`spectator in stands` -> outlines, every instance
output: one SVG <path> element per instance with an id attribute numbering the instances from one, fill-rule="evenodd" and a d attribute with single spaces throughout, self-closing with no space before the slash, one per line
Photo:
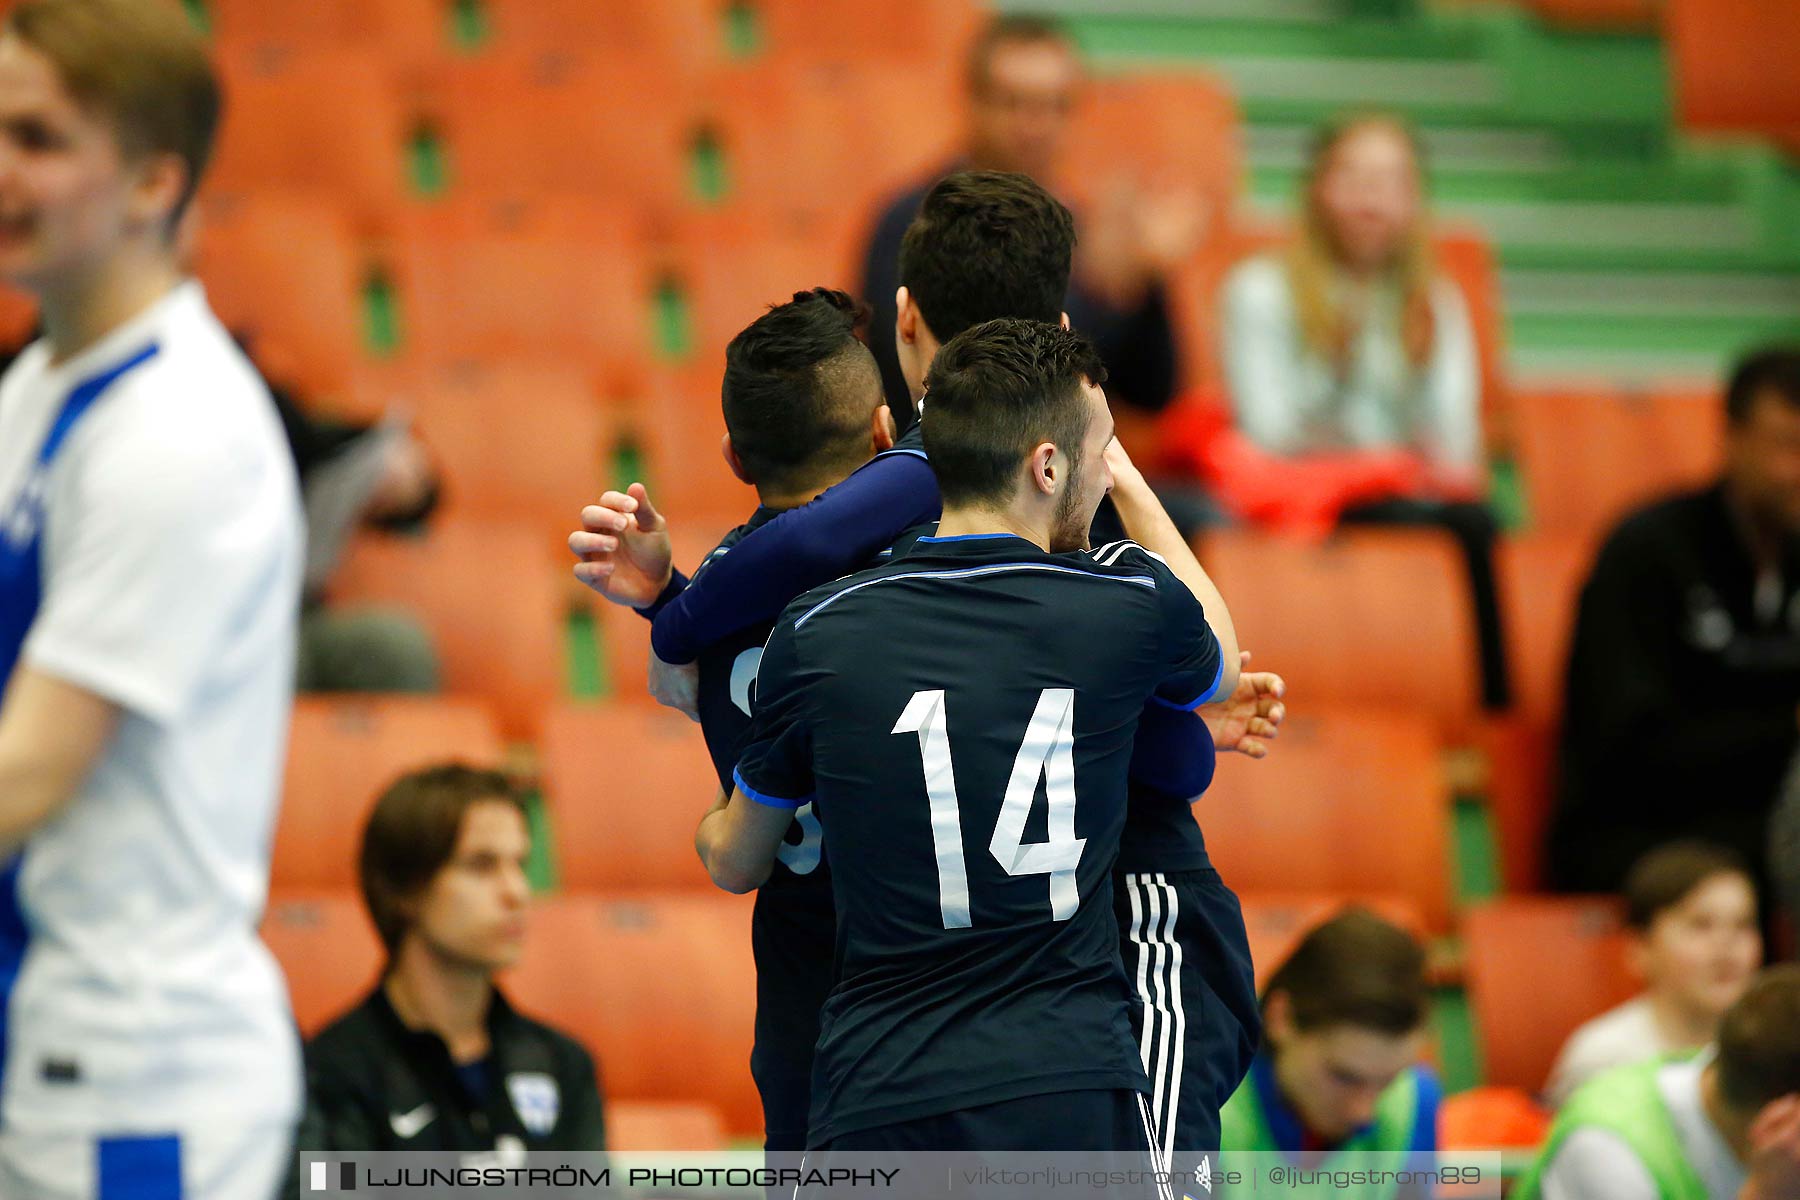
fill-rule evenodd
<path id="1" fill-rule="evenodd" d="M 521 954 L 529 889 L 524 871 L 531 838 L 523 805 L 504 775 L 450 764 L 408 774 L 392 785 L 377 803 L 364 831 L 359 873 L 365 902 L 389 957 L 381 981 L 357 1007 L 315 1036 L 307 1046 L 307 1108 L 298 1140 L 300 1150 L 427 1150 L 464 1152 L 466 1162 L 516 1163 L 527 1151 L 598 1151 L 604 1148 L 603 1108 L 593 1061 L 579 1043 L 516 1012 L 492 980 Z"/>
<path id="2" fill-rule="evenodd" d="M 1621 1200 L 1652 1196 L 1701 1200 L 1789 1200 L 1800 1195 L 1800 967 L 1789 965 L 1765 970 L 1723 1018 L 1716 1046 L 1695 1057 L 1627 1066 L 1602 1075 L 1580 1088 L 1559 1115 L 1537 1162 L 1513 1194 L 1516 1200 Z"/>
<path id="3" fill-rule="evenodd" d="M 862 292 L 873 313 L 871 347 L 882 370 L 888 402 L 905 429 L 912 421 L 912 397 L 887 330 L 895 328 L 900 245 L 927 192 L 938 179 L 964 168 L 1022 173 L 1055 191 L 1062 152 L 1084 77 L 1077 50 L 1059 24 L 1041 17 L 1005 15 L 996 17 L 976 39 L 968 61 L 968 127 L 963 153 L 894 199 L 877 219 L 866 250 Z M 1204 201 L 1184 192 L 1127 190 L 1114 194 L 1106 204 L 1084 215 L 1084 244 L 1064 306 L 1074 327 L 1094 341 L 1109 369 L 1108 397 L 1145 410 L 1161 410 L 1173 396 L 1177 358 L 1161 279 L 1194 249 L 1205 222 Z"/>
<path id="4" fill-rule="evenodd" d="M 1344 1165 L 1344 1154 L 1434 1152 L 1441 1087 L 1433 1072 L 1421 1064 L 1429 997 L 1422 947 L 1406 932 L 1365 910 L 1351 909 L 1315 928 L 1271 977 L 1263 993 L 1264 1045 L 1244 1083 L 1224 1107 L 1222 1149 L 1308 1155 L 1307 1166 Z"/>
<path id="5" fill-rule="evenodd" d="M 1361 114 L 1325 127 L 1314 144 L 1298 236 L 1288 248 L 1253 258 L 1234 270 L 1222 289 L 1222 355 L 1237 429 L 1252 451 L 1251 466 L 1264 476 L 1274 467 L 1283 510 L 1269 514 L 1326 527 L 1337 522 L 1440 526 L 1455 536 L 1467 557 L 1480 637 L 1485 699 L 1491 708 L 1505 706 L 1509 692 L 1492 558 L 1497 523 L 1480 499 L 1483 479 L 1478 356 L 1470 317 L 1461 291 L 1435 268 L 1423 195 L 1421 151 L 1412 130 L 1396 117 Z M 1236 480 L 1219 481 L 1229 503 Z"/>
<path id="6" fill-rule="evenodd" d="M 1581 594 L 1569 662 L 1557 805 L 1547 850 L 1553 885 L 1575 891 L 1616 891 L 1629 866 L 1651 847 L 1679 837 L 1699 837 L 1737 850 L 1764 884 L 1769 817 L 1800 742 L 1800 347 L 1760 351 L 1741 362 L 1726 389 L 1726 470 L 1714 485 L 1657 502 L 1627 517 L 1608 537 Z"/>
<path id="7" fill-rule="evenodd" d="M 1740 998 L 1754 976 L 1762 957 L 1755 889 L 1744 862 L 1733 852 L 1694 841 L 1681 841 L 1652 851 L 1633 867 L 1625 886 L 1628 925 L 1633 933 L 1633 957 L 1647 987 L 1641 995 L 1581 1026 L 1563 1047 L 1545 1090 L 1550 1103 L 1559 1107 L 1584 1083 L 1609 1069 L 1667 1056 L 1689 1054 L 1714 1041 L 1725 1012 Z"/>
<path id="8" fill-rule="evenodd" d="M 441 486 L 435 468 L 418 439 L 408 430 L 333 420 L 312 413 L 299 396 L 275 380 L 269 384 L 293 453 L 309 512 L 308 583 L 301 620 L 296 682 L 301 691 L 437 692 L 440 685 L 439 661 L 430 636 L 416 617 L 400 609 L 332 605 L 323 590 L 344 544 L 361 525 L 402 534 L 420 531 L 437 506 Z"/>
<path id="9" fill-rule="evenodd" d="M 439 662 L 431 637 L 414 615 L 390 608 L 329 606 L 322 587 L 337 559 L 336 549 L 320 547 L 327 537 L 339 545 L 359 524 L 394 532 L 416 532 L 428 520 L 439 500 L 439 478 L 422 445 L 409 432 L 382 433 L 372 426 L 322 418 L 311 413 L 296 394 L 279 381 L 263 378 L 278 410 L 309 509 L 309 550 L 296 662 L 296 680 L 299 691 L 436 692 L 440 686 Z M 378 455 L 361 470 L 335 471 L 327 465 L 357 452 L 357 444 L 369 436 L 382 439 Z M 22 343 L 0 349 L 0 374 L 43 332 L 36 325 Z M 328 489 L 347 498 L 341 504 L 328 497 L 321 505 L 318 493 Z M 262 374 L 242 336 L 238 345 Z"/>

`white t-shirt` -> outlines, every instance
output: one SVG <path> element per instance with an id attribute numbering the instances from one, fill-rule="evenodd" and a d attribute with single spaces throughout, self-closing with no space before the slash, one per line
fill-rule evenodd
<path id="1" fill-rule="evenodd" d="M 281 973 L 254 931 L 263 905 L 290 705 L 303 538 L 297 481 L 278 415 L 261 381 L 214 317 L 198 283 L 188 282 L 94 346 L 56 368 L 43 341 L 29 347 L 0 382 L 0 511 L 6 511 L 35 463 L 50 423 L 72 389 L 157 345 L 157 353 L 119 377 L 76 424 L 46 475 L 39 561 L 42 596 L 20 662 L 101 695 L 123 709 L 116 731 L 79 793 L 25 843 L 17 899 L 31 937 L 8 1007 L 8 1050 L 0 1094 L 0 1121 L 9 1130 L 155 1131 L 201 1122 L 252 1122 L 293 1117 L 300 1101 L 298 1048 Z"/>
<path id="2" fill-rule="evenodd" d="M 1348 450 L 1415 449 L 1438 464 L 1472 469 L 1480 464 L 1480 361 L 1467 305 L 1459 288 L 1450 279 L 1437 279 L 1430 294 L 1436 333 L 1431 359 L 1416 371 L 1406 357 L 1401 343 L 1401 296 L 1393 287 L 1376 290 L 1343 374 L 1305 345 L 1287 269 L 1279 255 L 1267 254 L 1247 260 L 1228 277 L 1221 292 L 1222 356 L 1238 427 L 1262 449 L 1277 456 Z"/>
<path id="3" fill-rule="evenodd" d="M 1542 1176 L 1543 1200 L 1658 1200 L 1660 1194 L 1652 1175 L 1629 1145 L 1617 1135 L 1603 1128 L 1579 1128 L 1565 1139 Z M 1712 1055 L 1703 1053 L 1699 1058 L 1667 1064 L 1657 1072 L 1657 1085 L 1677 1132 L 1684 1156 L 1703 1183 L 1711 1200 L 1736 1200 L 1748 1177 L 1745 1169 L 1703 1109 L 1700 1078 Z"/>
<path id="4" fill-rule="evenodd" d="M 1558 1109 L 1583 1083 L 1608 1070 L 1692 1050 L 1691 1046 L 1671 1045 L 1656 1021 L 1648 996 L 1639 996 L 1583 1024 L 1572 1034 L 1560 1052 L 1545 1088 L 1545 1098 Z"/>

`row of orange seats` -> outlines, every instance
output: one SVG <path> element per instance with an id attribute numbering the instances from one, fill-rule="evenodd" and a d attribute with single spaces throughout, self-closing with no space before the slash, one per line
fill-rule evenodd
<path id="1" fill-rule="evenodd" d="M 883 59 L 936 63 L 959 54 L 980 12 L 967 0 L 865 0 L 855 5 L 820 5 L 814 0 L 623 0 L 310 0 L 302 6 L 287 0 L 203 0 L 211 29 L 221 42 L 297 48 L 372 47 L 399 69 L 419 69 L 471 50 L 455 36 L 457 25 L 472 12 L 482 31 L 480 52 L 583 47 L 644 55 L 677 71 L 691 72 L 729 60 L 731 53 L 733 21 L 749 20 L 759 52 L 773 57 L 836 61 Z"/>
<path id="2" fill-rule="evenodd" d="M 232 98 L 208 186 L 225 193 L 289 187 L 344 206 L 366 231 L 389 225 L 409 205 L 408 171 L 421 137 L 438 146 L 451 190 L 597 195 L 662 211 L 692 200 L 693 152 L 704 144 L 721 157 L 731 201 L 810 212 L 861 210 L 949 155 L 960 127 L 955 75 L 890 58 L 849 65 L 765 59 L 688 78 L 634 52 L 593 51 L 578 46 L 553 54 L 503 54 L 445 62 L 410 84 L 369 51 L 227 46 L 218 59 Z M 1067 157 L 1077 183 L 1126 169 L 1192 185 L 1215 211 L 1228 209 L 1240 183 L 1236 104 L 1218 84 L 1197 71 L 1100 78 L 1077 105 Z"/>
<path id="3" fill-rule="evenodd" d="M 1451 928 L 1449 796 L 1441 768 L 1442 742 L 1429 720 L 1415 714 L 1331 707 L 1314 701 L 1289 720 L 1277 753 L 1262 763 L 1226 762 L 1199 813 L 1218 859 L 1230 863 L 1233 882 L 1253 890 L 1309 889 L 1399 896 L 1434 933 Z M 540 781 L 560 879 L 569 886 L 613 892 L 708 891 L 710 886 L 692 850 L 693 828 L 719 786 L 697 728 L 683 717 L 651 705 L 617 702 L 555 705 L 542 714 L 537 736 Z M 489 707 L 474 698 L 307 697 L 297 703 L 272 871 L 276 887 L 350 887 L 362 823 L 381 789 L 408 769 L 455 757 L 486 764 L 503 762 L 502 732 Z"/>
<path id="4" fill-rule="evenodd" d="M 573 891 L 535 902 L 523 959 L 501 982 L 517 1005 L 579 1038 L 598 1059 L 609 1097 L 627 1098 L 625 1130 L 613 1119 L 613 1148 L 699 1149 L 718 1144 L 720 1126 L 741 1137 L 760 1133 L 760 1109 L 748 1068 L 756 993 L 749 935 L 750 900 L 716 893 L 615 896 Z M 1632 990 L 1617 907 L 1605 901 L 1524 898 L 1492 902 L 1473 909 L 1466 920 L 1466 979 L 1477 1025 L 1486 1083 L 1532 1093 L 1542 1084 L 1563 1039 L 1580 1023 L 1628 997 Z M 382 954 L 359 900 L 349 890 L 276 890 L 261 932 L 286 972 L 301 1031 L 310 1034 L 356 1002 L 378 977 Z M 1260 985 L 1309 929 L 1348 903 L 1364 904 L 1418 934 L 1425 930 L 1405 901 L 1368 893 L 1261 893 L 1243 890 L 1243 909 Z M 1548 993 L 1521 962 L 1557 962 L 1559 986 Z M 1467 1144 L 1491 1148 L 1499 1134 L 1492 1126 L 1474 1129 Z"/>

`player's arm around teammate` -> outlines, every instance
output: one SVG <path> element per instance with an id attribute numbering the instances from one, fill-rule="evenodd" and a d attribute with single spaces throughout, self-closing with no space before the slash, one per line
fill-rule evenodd
<path id="1" fill-rule="evenodd" d="M 1221 697 L 1233 696 L 1237 688 L 1242 661 L 1232 618 L 1224 599 L 1122 445 L 1115 437 L 1106 448 L 1106 460 L 1113 477 L 1111 496 L 1127 534 L 1146 549 L 1159 556 L 1201 604 L 1208 622 L 1217 636 L 1225 669 L 1216 694 Z"/>

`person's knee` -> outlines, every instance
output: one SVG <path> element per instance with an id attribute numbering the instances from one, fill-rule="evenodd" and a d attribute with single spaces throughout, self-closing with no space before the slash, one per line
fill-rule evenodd
<path id="1" fill-rule="evenodd" d="M 301 690 L 319 691 L 437 692 L 440 687 L 439 659 L 429 634 L 414 615 L 394 609 L 360 609 L 351 611 L 314 614 L 304 622 L 301 637 Z"/>

